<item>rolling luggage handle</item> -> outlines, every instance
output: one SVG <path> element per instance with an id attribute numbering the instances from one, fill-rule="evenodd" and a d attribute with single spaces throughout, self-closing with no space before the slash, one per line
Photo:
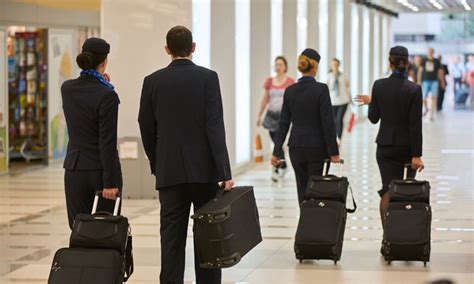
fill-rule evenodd
<path id="1" fill-rule="evenodd" d="M 406 163 L 404 167 L 404 171 L 403 180 L 406 180 L 408 175 L 408 168 L 411 167 L 411 163 Z M 420 174 L 420 180 L 424 180 L 423 177 L 423 170 L 418 170 L 415 172 L 419 172 Z M 416 173 L 415 176 L 416 178 Z"/>
<path id="2" fill-rule="evenodd" d="M 328 166 L 331 162 L 331 160 L 329 159 L 325 159 L 324 162 L 323 171 L 322 175 L 324 176 L 328 175 L 329 171 L 329 167 Z M 342 177 L 343 173 L 343 168 L 344 160 L 342 159 L 340 159 L 340 177 Z"/>
<path id="3" fill-rule="evenodd" d="M 99 200 L 99 197 L 102 193 L 102 191 L 100 190 L 95 192 L 97 193 L 95 194 L 93 206 L 91 214 L 93 215 L 96 214 L 98 204 Z M 121 193 L 119 192 L 116 199 L 113 214 L 113 216 L 117 216 L 118 214 L 119 209 L 121 201 Z"/>

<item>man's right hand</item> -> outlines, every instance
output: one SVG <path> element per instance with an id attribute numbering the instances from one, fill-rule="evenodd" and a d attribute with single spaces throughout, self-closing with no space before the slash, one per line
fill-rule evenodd
<path id="1" fill-rule="evenodd" d="M 412 168 L 413 170 L 422 171 L 424 168 L 424 164 L 422 159 L 420 158 L 422 157 L 413 157 L 412 160 L 411 165 L 412 163 Z"/>
<path id="2" fill-rule="evenodd" d="M 234 184 L 234 181 L 233 180 L 230 180 L 222 182 L 222 187 L 225 191 L 229 191 L 233 188 Z"/>
<path id="3" fill-rule="evenodd" d="M 117 196 L 118 196 L 119 190 L 118 188 L 104 188 L 102 192 L 102 196 L 106 199 L 112 200 L 116 200 Z"/>
<path id="4" fill-rule="evenodd" d="M 340 155 L 333 155 L 335 156 L 331 156 L 330 159 L 332 163 L 339 163 L 341 162 Z"/>
<path id="5" fill-rule="evenodd" d="M 355 99 L 355 100 L 357 103 L 361 103 L 363 105 L 369 105 L 371 101 L 371 96 L 365 95 L 357 95 Z"/>

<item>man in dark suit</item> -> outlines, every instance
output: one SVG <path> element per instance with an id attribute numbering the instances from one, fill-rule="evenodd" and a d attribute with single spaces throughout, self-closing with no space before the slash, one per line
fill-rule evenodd
<path id="1" fill-rule="evenodd" d="M 156 187 L 159 192 L 161 208 L 161 266 L 160 283 L 184 283 L 185 251 L 190 205 L 196 210 L 214 197 L 219 187 L 217 182 L 223 182 L 224 190 L 230 190 L 233 184 L 225 137 L 222 102 L 218 77 L 216 72 L 195 65 L 191 60 L 195 47 L 190 30 L 178 25 L 169 31 L 166 38 L 167 44 L 166 51 L 172 58 L 171 65 L 148 76 L 144 80 L 140 104 L 139 121 L 143 144 L 150 163 L 152 174 L 156 175 Z M 221 283 L 221 269 L 202 269 L 199 265 L 199 257 L 195 252 L 195 268 L 197 283 L 208 284 Z"/>

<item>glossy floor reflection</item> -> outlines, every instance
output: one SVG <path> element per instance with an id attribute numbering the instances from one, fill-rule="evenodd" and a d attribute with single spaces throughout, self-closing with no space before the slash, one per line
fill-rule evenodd
<path id="1" fill-rule="evenodd" d="M 308 283 L 425 283 L 430 280 L 449 278 L 458 283 L 474 283 L 474 216 L 473 169 L 474 161 L 473 128 L 474 116 L 471 112 L 445 113 L 436 122 L 424 124 L 424 154 L 427 167 L 425 178 L 431 181 L 433 214 L 432 235 L 432 260 L 425 269 L 421 263 L 396 262 L 391 266 L 387 266 L 379 255 L 379 248 L 382 235 L 377 208 L 379 199 L 376 192 L 380 185 L 378 170 L 375 161 L 375 146 L 373 142 L 377 128 L 365 122 L 357 125 L 352 133 L 343 140 L 342 153 L 347 162 L 345 172 L 352 184 L 359 208 L 355 214 L 349 216 L 342 259 L 336 267 L 331 261 L 307 261 L 300 265 L 295 259 L 293 251 L 293 238 L 298 218 L 295 184 L 293 174 L 289 173 L 283 182 L 275 184 L 270 181 L 270 170 L 266 163 L 259 165 L 236 178 L 239 185 L 254 185 L 261 218 L 264 241 L 235 267 L 224 271 L 224 283 L 270 283 L 275 284 Z M 54 164 L 47 168 L 19 175 L 0 177 L 0 283 L 45 283 L 49 272 L 53 253 L 59 248 L 67 245 L 69 235 L 64 204 L 62 170 L 59 164 Z M 123 213 L 130 218 L 133 227 L 136 270 L 130 283 L 158 283 L 160 258 L 159 235 L 159 209 L 157 200 L 125 200 Z M 189 238 L 186 278 L 187 283 L 193 283 L 192 243 Z"/>

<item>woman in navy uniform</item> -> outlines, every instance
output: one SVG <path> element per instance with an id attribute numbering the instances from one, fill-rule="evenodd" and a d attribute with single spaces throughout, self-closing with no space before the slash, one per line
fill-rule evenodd
<path id="1" fill-rule="evenodd" d="M 95 191 L 103 190 L 102 195 L 106 200 L 99 202 L 98 210 L 113 212 L 114 202 L 122 187 L 122 177 L 117 148 L 117 127 L 119 99 L 110 81 L 110 77 L 105 72 L 107 61 L 107 56 L 110 51 L 110 46 L 105 40 L 98 38 L 89 38 L 83 44 L 82 51 L 77 57 L 76 62 L 82 70 L 81 74 L 78 78 L 64 82 L 61 89 L 64 113 L 68 129 L 69 139 L 66 158 L 64 162 L 65 176 L 65 189 L 69 224 L 71 229 L 76 215 L 80 213 L 91 213 Z"/>
<path id="2" fill-rule="evenodd" d="M 271 162 L 274 166 L 278 165 L 282 152 L 282 148 L 291 124 L 292 128 L 289 140 L 289 149 L 291 162 L 295 172 L 298 192 L 298 199 L 300 203 L 304 200 L 304 196 L 309 177 L 313 175 L 321 176 L 325 159 L 330 158 L 332 162 L 338 163 L 340 160 L 334 119 L 328 86 L 315 80 L 320 60 L 320 56 L 316 50 L 307 48 L 298 58 L 298 69 L 304 75 L 296 83 L 285 90 L 279 128 Z"/>
<path id="3" fill-rule="evenodd" d="M 379 193 L 381 198 L 380 205 L 380 210 L 382 225 L 384 225 L 384 217 L 388 207 L 389 201 L 388 191 L 390 182 L 395 179 L 403 179 L 404 164 L 411 163 L 411 168 L 408 173 L 408 177 L 414 177 L 417 170 L 422 170 L 424 166 L 422 159 L 422 91 L 420 86 L 408 80 L 407 70 L 409 65 L 407 48 L 400 46 L 395 46 L 390 51 L 389 63 L 393 74 L 388 78 L 380 79 L 374 82 L 371 96 L 359 95 L 356 100 L 369 105 L 369 119 L 374 125 L 380 121 L 380 128 L 376 139 L 377 147 L 376 157 L 380 172 L 383 186 Z"/>

